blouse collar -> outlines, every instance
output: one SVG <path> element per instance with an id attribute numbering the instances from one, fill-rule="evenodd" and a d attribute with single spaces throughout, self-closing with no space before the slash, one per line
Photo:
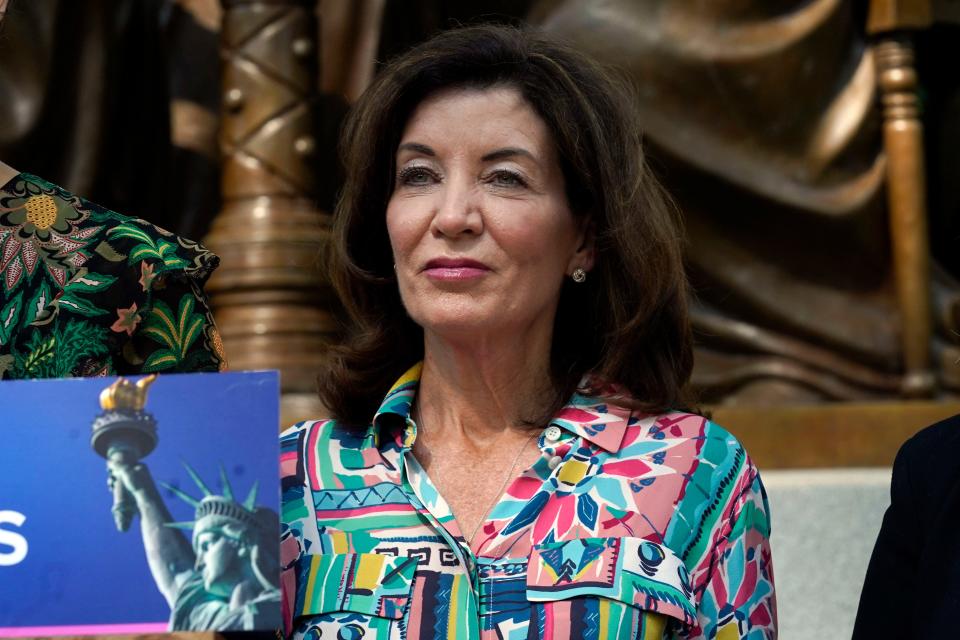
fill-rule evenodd
<path id="1" fill-rule="evenodd" d="M 606 399 L 575 393 L 551 420 L 548 426 L 556 426 L 611 452 L 619 451 L 632 412 L 630 409 L 611 403 Z M 381 434 L 388 426 L 395 426 L 399 423 L 408 425 L 400 444 L 410 447 L 417 436 L 415 430 L 408 418 L 417 391 L 423 364 L 419 362 L 404 373 L 389 390 L 375 415 L 366 435 L 377 448 L 386 440 Z"/>

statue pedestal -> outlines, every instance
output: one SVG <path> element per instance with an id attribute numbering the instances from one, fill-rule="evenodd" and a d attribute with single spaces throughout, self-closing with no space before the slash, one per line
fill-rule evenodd
<path id="1" fill-rule="evenodd" d="M 795 406 L 707 407 L 712 420 L 729 430 L 741 441 L 761 471 L 778 468 L 890 467 L 901 444 L 922 428 L 960 412 L 960 402 L 912 401 L 891 401 L 866 403 L 841 403 Z"/>

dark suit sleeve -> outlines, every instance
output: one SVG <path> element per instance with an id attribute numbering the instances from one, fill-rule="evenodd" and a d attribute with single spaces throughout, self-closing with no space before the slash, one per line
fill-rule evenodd
<path id="1" fill-rule="evenodd" d="M 909 638 L 913 622 L 910 615 L 905 614 L 913 608 L 910 598 L 919 593 L 917 579 L 922 537 L 919 528 L 921 521 L 917 506 L 918 494 L 913 486 L 911 469 L 916 459 L 914 453 L 915 440 L 910 440 L 902 447 L 895 460 L 891 485 L 891 503 L 884 516 L 868 568 L 862 592 L 852 640 L 883 638 Z"/>

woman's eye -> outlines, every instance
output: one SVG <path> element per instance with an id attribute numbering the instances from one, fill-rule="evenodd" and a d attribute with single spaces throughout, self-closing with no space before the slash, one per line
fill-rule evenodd
<path id="1" fill-rule="evenodd" d="M 423 186 L 431 184 L 435 178 L 433 172 L 424 167 L 409 167 L 400 171 L 398 175 L 398 183 L 402 185 L 417 186 Z"/>
<path id="2" fill-rule="evenodd" d="M 514 172 L 505 170 L 500 170 L 495 172 L 490 176 L 489 181 L 496 186 L 511 187 L 519 187 L 526 186 L 525 180 L 518 174 Z"/>

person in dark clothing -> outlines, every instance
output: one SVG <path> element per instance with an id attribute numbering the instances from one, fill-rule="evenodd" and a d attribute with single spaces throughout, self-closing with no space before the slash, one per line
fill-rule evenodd
<path id="1" fill-rule="evenodd" d="M 891 488 L 891 503 L 885 515 L 868 568 L 862 592 L 853 635 L 854 640 L 881 638 L 934 638 L 954 636 L 960 607 L 960 540 L 957 533 L 960 522 L 960 465 L 956 464 L 960 449 L 960 416 L 955 416 L 921 430 L 902 446 L 895 460 Z"/>

